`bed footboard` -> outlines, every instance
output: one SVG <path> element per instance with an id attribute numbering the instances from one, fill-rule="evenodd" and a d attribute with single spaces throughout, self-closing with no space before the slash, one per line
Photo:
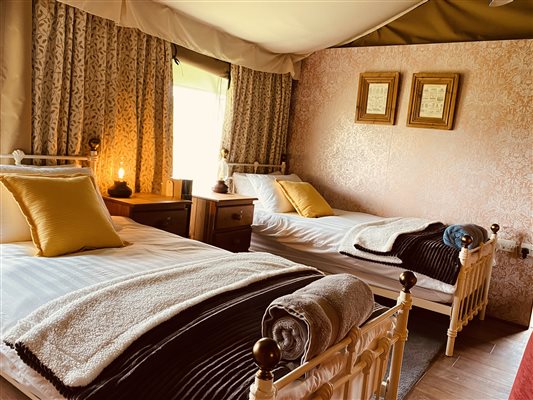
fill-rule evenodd
<path id="1" fill-rule="evenodd" d="M 488 300 L 488 294 L 497 241 L 498 224 L 492 224 L 491 229 L 492 233 L 489 241 L 472 250 L 468 250 L 468 246 L 472 243 L 472 238 L 468 235 L 463 236 L 461 240 L 463 245 L 462 249 L 459 256 L 461 264 L 461 268 L 458 277 L 452 305 L 449 328 L 447 332 L 448 340 L 447 338 L 446 355 L 452 357 L 456 336 L 477 314 L 482 321 L 484 318 Z"/>
<path id="2" fill-rule="evenodd" d="M 316 399 L 330 399 L 334 392 L 338 390 L 342 391 L 344 400 L 351 399 L 353 391 L 351 386 L 354 379 L 361 378 L 363 382 L 360 386 L 359 399 L 379 398 L 383 397 L 388 400 L 396 399 L 405 343 L 407 339 L 407 322 L 412 303 L 410 289 L 416 284 L 416 277 L 412 272 L 406 271 L 400 275 L 400 281 L 403 287 L 397 300 L 397 304 L 386 312 L 359 327 L 352 328 L 346 338 L 323 353 L 305 363 L 274 383 L 272 371 L 280 360 L 281 352 L 276 342 L 269 338 L 262 338 L 254 345 L 253 354 L 255 361 L 259 368 L 250 390 L 249 400 L 275 400 L 278 392 L 290 383 L 295 381 L 320 364 L 326 362 L 342 351 L 347 353 L 345 367 L 331 381 L 323 383 L 309 398 Z M 392 330 L 386 330 L 381 334 L 365 349 L 361 353 L 356 353 L 356 347 L 362 335 L 382 324 L 387 324 L 391 318 L 397 318 Z M 391 351 L 392 355 L 389 374 L 387 380 L 383 381 Z"/>

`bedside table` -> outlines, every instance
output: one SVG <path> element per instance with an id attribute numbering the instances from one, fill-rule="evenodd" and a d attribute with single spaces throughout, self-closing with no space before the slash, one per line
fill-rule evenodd
<path id="1" fill-rule="evenodd" d="M 255 197 L 249 197 L 233 194 L 221 194 L 212 192 L 204 195 L 193 195 L 193 199 L 190 234 L 191 238 L 197 240 L 234 252 L 247 252 L 250 245 L 251 233 L 251 225 L 253 221 L 254 203 Z"/>
<path id="2" fill-rule="evenodd" d="M 178 198 L 144 193 L 137 193 L 129 198 L 116 198 L 103 196 L 104 201 L 111 215 L 122 216 L 128 217 L 142 224 L 152 226 L 184 237 L 188 237 L 189 231 L 191 205 L 191 200 L 182 200 Z"/>

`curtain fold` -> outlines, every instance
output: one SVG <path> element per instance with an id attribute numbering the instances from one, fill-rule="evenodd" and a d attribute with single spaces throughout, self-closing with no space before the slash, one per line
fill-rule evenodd
<path id="1" fill-rule="evenodd" d="M 227 102 L 222 143 L 222 147 L 229 150 L 228 162 L 249 163 L 256 161 L 271 164 L 279 164 L 283 155 L 286 151 L 292 80 L 289 74 L 275 74 L 256 71 L 241 66 L 231 65 L 231 82 Z"/>
<path id="2" fill-rule="evenodd" d="M 86 153 L 88 140 L 93 137 L 101 138 L 100 156 L 97 168 L 97 175 L 100 188 L 104 193 L 116 178 L 119 164 L 123 163 L 128 184 L 138 192 L 161 192 L 163 182 L 171 175 L 172 151 L 172 57 L 171 44 L 161 39 L 147 35 L 135 29 L 118 27 L 114 22 L 88 14 L 77 9 L 52 0 L 36 0 L 34 4 L 33 23 L 33 52 L 32 151 L 36 154 L 64 155 Z"/>

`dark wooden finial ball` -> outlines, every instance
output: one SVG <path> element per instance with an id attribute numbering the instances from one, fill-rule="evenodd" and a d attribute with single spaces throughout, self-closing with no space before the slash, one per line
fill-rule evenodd
<path id="1" fill-rule="evenodd" d="M 461 238 L 462 247 L 466 247 L 466 248 L 473 242 L 473 238 L 469 235 L 463 235 Z"/>
<path id="2" fill-rule="evenodd" d="M 492 224 L 490 230 L 491 228 L 491 230 L 495 235 L 500 230 L 500 226 L 497 224 Z"/>
<path id="3" fill-rule="evenodd" d="M 400 276 L 399 280 L 403 287 L 403 291 L 407 293 L 410 293 L 410 289 L 416 285 L 417 279 L 416 275 L 411 271 L 404 271 Z"/>
<path id="4" fill-rule="evenodd" d="M 272 339 L 268 338 L 262 338 L 255 343 L 252 351 L 254 359 L 257 365 L 263 370 L 272 371 L 277 364 L 281 358 L 281 351 L 276 341 Z"/>
<path id="5" fill-rule="evenodd" d="M 99 147 L 101 142 L 99 138 L 91 138 L 88 143 L 91 151 L 97 151 Z"/>

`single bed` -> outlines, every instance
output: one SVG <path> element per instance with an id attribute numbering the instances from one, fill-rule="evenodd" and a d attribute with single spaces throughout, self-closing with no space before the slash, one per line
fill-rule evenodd
<path id="1" fill-rule="evenodd" d="M 261 319 L 268 304 L 280 297 L 324 278 L 318 271 L 269 254 L 252 253 L 236 254 L 139 224 L 124 217 L 113 217 L 110 224 L 126 246 L 113 246 L 49 257 L 35 257 L 36 245 L 31 240 L 0 243 L 2 271 L 2 305 L 1 324 L 3 341 L 0 350 L 1 375 L 31 398 L 130 398 L 134 395 L 164 398 L 263 399 L 320 398 L 370 398 L 375 395 L 396 399 L 404 343 L 407 338 L 406 324 L 411 303 L 410 289 L 415 283 L 414 275 L 406 273 L 402 277 L 403 287 L 396 306 L 372 315 L 362 326 L 351 328 L 345 338 L 290 372 L 285 369 L 278 346 L 273 340 L 261 337 Z M 67 181 L 66 169 L 56 168 L 53 179 Z M 130 313 L 138 325 L 123 325 L 123 315 Z M 2 184 L 31 181 L 23 172 L 24 178 L 2 180 Z M 191 291 L 192 296 L 178 302 L 183 291 Z M 71 179 L 79 182 L 88 180 L 75 173 Z M 390 372 L 385 372 L 391 353 Z M 41 237 L 42 252 L 48 251 Z M 60 349 L 60 357 L 49 349 Z M 114 358 L 102 360 L 112 352 Z M 135 319 L 144 313 L 149 317 Z"/>
<path id="2" fill-rule="evenodd" d="M 232 186 L 236 193 L 259 197 L 254 212 L 250 251 L 270 252 L 291 260 L 313 266 L 328 274 L 337 273 L 352 273 L 370 284 L 375 294 L 389 298 L 394 298 L 394 293 L 398 288 L 397 278 L 403 270 L 397 266 L 387 265 L 368 260 L 350 257 L 339 252 L 339 245 L 348 231 L 356 226 L 382 221 L 383 217 L 362 213 L 333 209 L 333 215 L 316 218 L 307 218 L 285 208 L 283 212 L 273 212 L 272 209 L 284 208 L 285 204 L 271 200 L 274 195 L 268 185 L 273 179 L 298 181 L 299 177 L 292 175 L 285 175 L 285 164 L 278 165 L 246 164 L 230 163 L 231 168 L 253 165 L 254 173 L 234 173 L 232 177 Z M 462 250 L 456 252 L 460 265 L 456 279 L 445 282 L 417 272 L 418 284 L 413 290 L 414 305 L 450 316 L 450 324 L 447 335 L 446 355 L 452 356 L 456 336 L 477 314 L 482 320 L 485 315 L 489 286 L 499 225 L 495 224 L 491 227 L 492 235 L 488 241 L 473 249 L 466 249 L 471 242 L 471 237 L 465 236 Z M 273 168 L 276 172 L 269 176 L 255 174 L 260 167 Z"/>

